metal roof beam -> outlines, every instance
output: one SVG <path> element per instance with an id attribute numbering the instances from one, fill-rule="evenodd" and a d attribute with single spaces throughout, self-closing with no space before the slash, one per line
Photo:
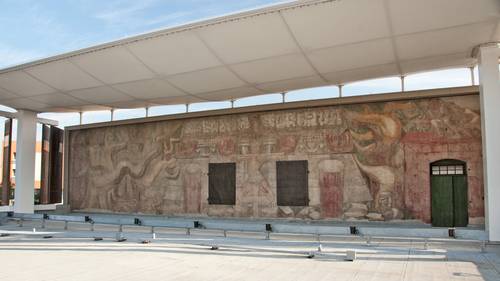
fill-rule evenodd
<path id="1" fill-rule="evenodd" d="M 58 126 L 59 124 L 60 123 L 56 120 L 49 119 L 45 118 L 37 117 L 37 122 L 42 124 L 54 126 Z M 18 118 L 18 113 L 16 112 L 11 112 L 0 110 L 0 116 L 2 117 L 16 119 Z"/>

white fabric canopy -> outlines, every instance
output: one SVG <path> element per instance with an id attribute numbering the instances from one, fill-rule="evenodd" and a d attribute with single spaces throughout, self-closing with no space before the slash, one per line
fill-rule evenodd
<path id="1" fill-rule="evenodd" d="M 398 75 L 443 68 L 472 66 L 477 62 L 471 55 L 473 47 L 483 43 L 500 41 L 500 0 L 331 0 L 327 1 L 298 1 L 235 14 L 141 35 L 5 69 L 0 71 L 0 103 L 18 109 L 26 109 L 44 112 L 82 111 L 100 109 L 141 107 L 145 106 L 235 99 L 249 96 Z"/>

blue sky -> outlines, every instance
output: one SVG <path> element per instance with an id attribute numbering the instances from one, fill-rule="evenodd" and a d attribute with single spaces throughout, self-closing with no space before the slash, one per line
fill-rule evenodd
<path id="1" fill-rule="evenodd" d="M 88 0 L 0 0 L 0 69 L 9 66 L 98 44 L 154 30 L 261 6 L 275 4 L 284 1 L 260 0 L 114 0 L 107 1 Z M 470 85 L 470 74 L 468 69 L 460 69 L 412 75 L 406 79 L 406 90 L 418 89 Z M 348 84 L 343 89 L 344 96 L 395 91 L 400 91 L 400 79 L 395 77 Z M 295 91 L 287 94 L 286 101 L 293 101 L 317 98 L 329 98 L 338 96 L 338 87 L 332 86 L 320 88 Z M 245 106 L 266 103 L 282 102 L 280 94 L 246 98 L 235 102 L 235 106 Z M 79 120 L 78 113 L 66 114 L 45 113 L 41 116 L 59 120 L 63 126 L 77 124 Z M 175 105 L 150 108 L 150 115 L 156 115 L 185 112 L 185 105 Z M 144 109 L 118 110 L 114 113 L 116 119 L 143 117 L 145 113 Z M 110 120 L 109 112 L 86 112 L 83 117 L 84 123 Z M 218 102 L 216 103 L 203 103 L 190 105 L 190 112 L 231 106 L 229 102 Z"/>
<path id="2" fill-rule="evenodd" d="M 247 0 L 243 1 L 227 0 L 114 0 L 107 1 L 89 0 L 0 0 L 0 68 L 28 61 L 74 50 L 154 30 L 233 12 L 281 2 L 280 1 L 264 0 Z"/>

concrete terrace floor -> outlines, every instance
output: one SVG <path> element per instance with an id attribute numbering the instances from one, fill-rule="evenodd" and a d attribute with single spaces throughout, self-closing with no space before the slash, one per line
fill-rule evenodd
<path id="1" fill-rule="evenodd" d="M 63 222 L 47 222 L 46 228 L 42 230 L 39 222 L 24 222 L 23 227 L 18 227 L 16 223 L 10 222 L 0 226 L 0 232 L 10 234 L 0 238 L 0 250 L 1 280 L 142 280 L 335 280 L 500 280 L 500 246 L 488 245 L 485 253 L 481 251 L 479 242 L 432 239 L 426 251 L 423 239 L 402 239 L 384 238 L 372 239 L 369 245 L 363 238 L 343 237 L 321 237 L 322 252 L 308 260 L 307 255 L 312 251 L 317 251 L 318 243 L 315 237 L 303 235 L 273 235 L 271 240 L 265 240 L 262 232 L 253 234 L 229 232 L 225 239 L 220 231 L 195 230 L 188 237 L 183 230 L 155 229 L 157 238 L 153 240 L 148 227 L 123 227 L 123 235 L 128 240 L 124 242 L 115 242 L 117 226 L 96 225 L 94 232 L 89 231 L 88 225 L 70 225 L 69 231 L 63 231 Z M 346 250 L 357 250 L 357 259 L 353 262 L 344 261 Z M 104 241 L 94 241 L 92 237 L 103 237 Z M 152 240 L 149 244 L 140 244 L 143 239 Z M 218 246 L 219 250 L 209 250 L 214 245 Z M 49 235 L 53 238 L 42 238 Z"/>

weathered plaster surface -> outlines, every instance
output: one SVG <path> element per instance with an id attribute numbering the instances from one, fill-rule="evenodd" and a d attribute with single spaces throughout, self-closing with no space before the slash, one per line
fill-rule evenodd
<path id="1" fill-rule="evenodd" d="M 72 210 L 79 210 L 177 215 L 199 215 L 237 217 L 277 217 L 323 219 L 369 219 L 374 220 L 417 219 L 430 222 L 430 196 L 429 163 L 446 158 L 467 161 L 469 189 L 469 214 L 472 220 L 480 221 L 484 215 L 481 158 L 481 135 L 478 96 L 451 97 L 287 110 L 165 121 L 77 130 L 70 133 L 69 175 L 70 203 Z M 309 160 L 309 206 L 303 207 L 276 206 L 276 160 Z M 236 206 L 208 205 L 208 166 L 209 162 L 237 162 Z"/>

